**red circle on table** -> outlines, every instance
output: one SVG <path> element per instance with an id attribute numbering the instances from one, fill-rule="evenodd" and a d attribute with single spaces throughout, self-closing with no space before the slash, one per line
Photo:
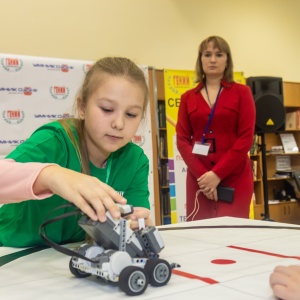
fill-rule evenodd
<path id="1" fill-rule="evenodd" d="M 223 259 L 214 259 L 216 260 L 212 260 L 211 263 L 218 264 L 233 264 L 237 262 L 235 260 Z"/>

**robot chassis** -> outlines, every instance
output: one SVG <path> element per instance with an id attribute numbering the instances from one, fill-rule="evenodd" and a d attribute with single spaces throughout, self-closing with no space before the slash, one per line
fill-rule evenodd
<path id="1" fill-rule="evenodd" d="M 107 210 L 107 222 L 93 221 L 85 215 L 77 222 L 83 229 L 94 241 L 94 245 L 86 244 L 81 245 L 76 251 L 80 256 L 72 256 L 69 265 L 71 273 L 77 277 L 84 278 L 93 275 L 118 284 L 119 288 L 128 295 L 133 296 L 143 294 L 149 283 L 153 286 L 158 287 L 166 285 L 170 279 L 173 268 L 179 266 L 175 264 L 170 265 L 166 260 L 160 259 L 158 254 L 164 247 L 163 241 L 157 229 L 153 226 L 148 227 L 133 231 L 127 226 L 125 216 L 130 215 L 133 211 L 132 205 L 119 205 L 121 215 L 121 219 L 114 219 Z"/>

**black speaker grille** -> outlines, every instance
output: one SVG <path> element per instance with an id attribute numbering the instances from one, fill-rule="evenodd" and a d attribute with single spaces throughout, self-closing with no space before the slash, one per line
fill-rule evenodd
<path id="1" fill-rule="evenodd" d="M 261 77 L 249 77 L 246 82 L 251 89 L 255 101 L 256 111 L 256 124 L 255 129 L 256 133 L 272 133 L 281 131 L 285 130 L 285 110 L 283 102 L 283 97 L 282 78 L 276 77 L 268 77 L 265 76 Z"/>
<path id="2" fill-rule="evenodd" d="M 282 102 L 280 98 L 273 94 L 265 94 L 260 96 L 256 102 L 255 101 L 256 107 L 256 131 L 263 131 L 268 133 L 277 131 L 284 130 L 285 122 L 285 111 Z"/>

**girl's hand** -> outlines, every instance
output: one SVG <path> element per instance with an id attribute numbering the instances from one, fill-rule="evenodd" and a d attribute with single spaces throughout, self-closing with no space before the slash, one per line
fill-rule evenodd
<path id="1" fill-rule="evenodd" d="M 77 172 L 56 165 L 52 165 L 42 169 L 33 186 L 33 190 L 35 194 L 38 194 L 46 192 L 51 192 L 58 195 L 67 200 L 75 204 L 80 210 L 86 214 L 93 220 L 102 222 L 106 222 L 106 210 L 108 210 L 113 217 L 118 219 L 120 216 L 120 212 L 118 206 L 114 203 L 126 204 L 126 199 L 124 198 L 111 187 L 94 177 Z"/>
<path id="2" fill-rule="evenodd" d="M 289 266 L 277 266 L 274 270 L 270 277 L 270 285 L 273 290 L 275 296 L 283 300 L 295 300 L 300 299 L 300 266 L 294 265 Z"/>
<path id="3" fill-rule="evenodd" d="M 141 218 L 145 220 L 145 225 L 146 227 L 151 226 L 153 226 L 153 223 L 150 217 L 150 210 L 142 207 L 134 207 L 134 211 L 133 214 L 130 215 L 125 219 L 129 220 L 130 224 L 130 228 L 134 230 L 135 229 L 139 229 L 139 224 L 138 219 L 142 219 Z"/>

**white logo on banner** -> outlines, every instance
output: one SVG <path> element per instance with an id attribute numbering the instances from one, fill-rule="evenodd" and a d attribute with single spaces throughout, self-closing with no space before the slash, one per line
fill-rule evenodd
<path id="1" fill-rule="evenodd" d="M 50 87 L 50 93 L 53 98 L 58 100 L 62 100 L 66 99 L 69 95 L 69 88 L 64 86 L 54 86 Z"/>
<path id="2" fill-rule="evenodd" d="M 3 111 L 3 119 L 9 124 L 20 124 L 24 119 L 25 113 L 23 111 L 19 110 L 6 110 L 8 111 Z"/>
<path id="3" fill-rule="evenodd" d="M 1 61 L 1 63 L 4 69 L 9 72 L 16 72 L 20 71 L 23 66 L 23 64 L 22 60 L 15 58 L 2 58 Z"/>

